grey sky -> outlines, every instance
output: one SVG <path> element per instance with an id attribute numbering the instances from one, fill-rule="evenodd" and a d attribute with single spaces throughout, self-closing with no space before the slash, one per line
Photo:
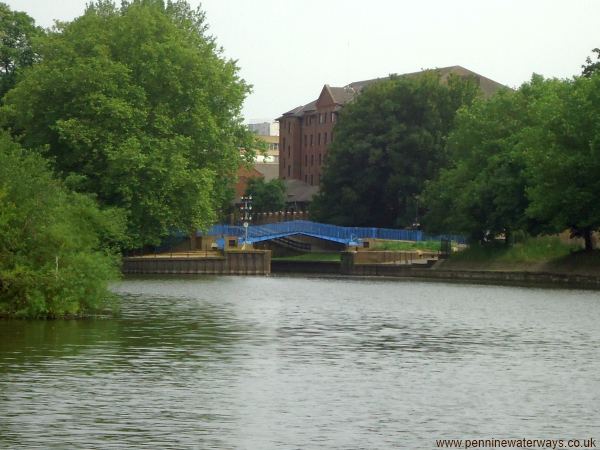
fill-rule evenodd
<path id="1" fill-rule="evenodd" d="M 315 99 L 323 85 L 341 86 L 353 81 L 415 71 L 426 68 L 460 65 L 509 86 L 518 86 L 534 73 L 563 78 L 577 74 L 592 48 L 600 46 L 600 0 L 423 0 L 419 1 L 377 0 L 366 1 L 342 0 L 206 0 L 202 2 L 212 33 L 223 47 L 227 57 L 238 60 L 242 77 L 254 86 L 254 91 L 246 101 L 243 113 L 247 120 L 272 119 L 292 108 Z M 16 10 L 27 11 L 41 26 L 50 26 L 54 19 L 71 20 L 83 12 L 87 0 L 2 0 Z M 200 1 L 190 0 L 191 5 L 197 6 Z"/>

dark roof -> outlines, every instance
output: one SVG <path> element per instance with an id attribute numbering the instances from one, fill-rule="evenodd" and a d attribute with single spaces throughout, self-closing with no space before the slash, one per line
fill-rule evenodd
<path id="1" fill-rule="evenodd" d="M 295 203 L 293 202 L 306 203 L 311 202 L 313 197 L 319 190 L 319 186 L 312 186 L 299 180 L 295 179 L 285 179 L 284 182 L 286 188 L 286 192 L 287 196 L 286 203 Z"/>
<path id="2" fill-rule="evenodd" d="M 269 181 L 275 179 L 279 177 L 279 163 L 254 163 L 254 167 L 259 173 L 263 175 L 265 181 Z"/>
<path id="3" fill-rule="evenodd" d="M 478 74 L 463 67 L 458 65 L 441 68 L 427 69 L 420 71 L 398 75 L 404 77 L 411 77 L 418 76 L 424 73 L 432 71 L 436 71 L 440 74 L 442 81 L 446 81 L 451 74 L 452 74 L 462 77 L 471 77 L 475 79 L 483 93 L 487 97 L 491 96 L 500 89 L 508 87 L 488 78 Z M 359 92 L 371 84 L 389 79 L 391 77 L 384 77 L 373 79 L 360 81 L 351 83 L 348 85 L 356 91 Z"/>
<path id="4" fill-rule="evenodd" d="M 342 105 L 346 103 L 352 99 L 356 93 L 356 92 L 353 88 L 349 86 L 341 87 L 333 87 L 327 86 L 332 96 L 335 103 Z"/>
<path id="5" fill-rule="evenodd" d="M 298 111 L 302 110 L 303 106 L 301 105 L 287 112 L 282 115 L 283 116 L 295 115 Z"/>
<path id="6" fill-rule="evenodd" d="M 440 75 L 443 83 L 447 80 L 451 73 L 463 77 L 471 77 L 476 80 L 484 96 L 489 97 L 499 90 L 508 87 L 465 68 L 457 65 L 442 68 L 430 69 L 398 75 L 402 77 L 410 77 L 417 76 L 430 71 L 437 71 Z M 326 85 L 330 92 L 335 102 L 339 105 L 344 105 L 353 99 L 357 93 L 361 91 L 366 87 L 372 84 L 389 79 L 390 77 L 378 78 L 354 82 L 342 87 L 333 87 Z M 278 120 L 288 116 L 301 117 L 307 112 L 315 111 L 317 99 L 305 105 L 300 106 L 283 114 Z"/>
<path id="7" fill-rule="evenodd" d="M 277 120 L 287 117 L 293 116 L 294 117 L 302 117 L 305 112 L 312 111 L 316 110 L 316 104 L 317 100 L 315 100 L 303 106 L 299 106 L 283 114 L 281 117 L 277 118 Z"/>

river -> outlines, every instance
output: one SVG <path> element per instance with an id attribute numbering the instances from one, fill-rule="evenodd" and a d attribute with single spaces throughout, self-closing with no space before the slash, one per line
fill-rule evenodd
<path id="1" fill-rule="evenodd" d="M 319 449 L 436 448 L 436 439 L 545 438 L 600 438 L 600 296 L 598 292 L 402 281 L 269 277 L 130 278 L 113 287 L 123 300 L 119 318 L 72 321 L 0 321 L 0 448 L 46 449 L 85 448 Z"/>

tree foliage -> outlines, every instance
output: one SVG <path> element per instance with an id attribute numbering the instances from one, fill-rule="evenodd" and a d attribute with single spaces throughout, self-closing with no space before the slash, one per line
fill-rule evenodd
<path id="1" fill-rule="evenodd" d="M 252 148 L 251 135 L 241 123 L 240 109 L 249 88 L 239 77 L 235 62 L 223 58 L 213 39 L 207 35 L 203 12 L 191 10 L 185 1 L 136 0 L 124 2 L 119 9 L 111 1 L 103 0 L 89 4 L 84 15 L 69 23 L 58 25 L 40 44 L 41 62 L 28 69 L 22 79 L 5 97 L 4 118 L 28 149 L 47 147 L 46 155 L 51 158 L 58 173 L 77 191 L 94 193 L 102 205 L 117 206 L 127 212 L 129 247 L 155 243 L 174 229 L 186 230 L 207 227 L 216 217 L 218 209 L 230 200 L 230 188 L 240 162 L 239 147 Z"/>
<path id="2" fill-rule="evenodd" d="M 534 104 L 535 112 L 538 116 L 539 127 L 527 130 L 524 137 L 529 163 L 528 176 L 530 183 L 527 189 L 530 204 L 527 213 L 546 224 L 550 231 L 560 231 L 570 228 L 574 235 L 585 237 L 586 249 L 592 250 L 592 231 L 600 229 L 600 205 L 598 201 L 600 194 L 600 141 L 600 72 L 596 71 L 588 77 L 580 77 L 565 81 L 534 79 L 530 88 L 541 91 L 540 99 Z"/>
<path id="3" fill-rule="evenodd" d="M 589 75 L 566 80 L 548 79 L 534 75 L 531 81 L 522 85 L 517 92 L 504 92 L 487 101 L 479 101 L 459 113 L 456 128 L 449 137 L 452 165 L 441 172 L 436 180 L 428 184 L 424 197 L 428 212 L 424 221 L 429 230 L 468 234 L 474 240 L 490 240 L 501 234 L 508 235 L 518 230 L 530 233 L 556 233 L 570 228 L 573 235 L 584 236 L 587 250 L 592 248 L 592 232 L 600 227 L 600 206 L 597 201 L 600 189 L 600 72 L 594 72 Z"/>
<path id="4" fill-rule="evenodd" d="M 45 160 L 38 155 L 25 151 L 5 134 L 0 134 L 0 316 L 10 316 L 34 318 L 70 316 L 88 314 L 101 310 L 110 304 L 111 297 L 107 290 L 108 281 L 117 277 L 119 266 L 114 249 L 124 233 L 124 218 L 115 210 L 99 210 L 94 200 L 87 196 L 70 192 L 52 176 Z"/>
<path id="5" fill-rule="evenodd" d="M 280 179 L 274 179 L 267 182 L 262 178 L 251 178 L 247 184 L 246 195 L 251 195 L 253 208 L 255 212 L 271 212 L 280 211 L 285 208 L 286 192 L 284 182 Z"/>
<path id="6" fill-rule="evenodd" d="M 418 77 L 393 77 L 389 80 L 371 85 L 343 110 L 335 130 L 335 138 L 328 152 L 320 192 L 313 202 L 311 215 L 318 220 L 344 225 L 363 226 L 405 226 L 411 224 L 415 216 L 417 201 L 426 180 L 433 178 L 446 163 L 445 139 L 452 126 L 456 110 L 462 105 L 470 103 L 477 94 L 477 87 L 472 81 L 452 76 L 447 83 L 441 83 L 439 73 L 432 71 Z"/>
<path id="7" fill-rule="evenodd" d="M 596 48 L 591 51 L 596 54 L 596 61 L 593 61 L 591 57 L 588 56 L 586 59 L 586 64 L 582 66 L 583 72 L 582 70 L 582 75 L 586 77 L 590 77 L 594 73 L 600 71 L 600 48 Z"/>
<path id="8" fill-rule="evenodd" d="M 32 45 L 32 41 L 38 36 L 43 34 L 41 28 L 35 26 L 34 20 L 24 12 L 12 11 L 5 3 L 0 3 L 0 99 L 10 89 L 14 86 L 19 72 L 24 68 L 32 65 L 36 58 L 36 54 Z"/>
<path id="9" fill-rule="evenodd" d="M 509 235 L 512 231 L 527 228 L 525 213 L 528 203 L 525 190 L 526 186 L 525 161 L 519 145 L 520 133 L 528 121 L 527 105 L 530 100 L 520 93 L 504 90 L 488 100 L 480 99 L 458 113 L 455 128 L 449 136 L 449 150 L 451 165 L 441 171 L 437 179 L 429 182 L 423 194 L 423 203 L 429 208 L 424 218 L 424 224 L 430 232 L 450 232 L 468 235 L 472 241 L 485 241 L 499 234 Z"/>

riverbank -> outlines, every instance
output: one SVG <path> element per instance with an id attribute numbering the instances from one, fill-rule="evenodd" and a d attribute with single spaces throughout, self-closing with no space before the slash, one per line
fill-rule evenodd
<path id="1" fill-rule="evenodd" d="M 470 271 L 474 270 L 495 271 L 543 272 L 570 275 L 582 275 L 600 277 L 600 251 L 596 250 L 591 252 L 579 251 L 574 251 L 555 258 L 517 259 L 503 258 L 502 254 L 491 256 L 482 255 L 478 257 L 458 254 L 436 264 L 435 268 L 439 270 L 453 270 Z"/>
<path id="2" fill-rule="evenodd" d="M 526 263 L 528 262 L 509 263 L 496 260 L 478 261 L 451 258 L 447 260 L 431 261 L 427 264 L 369 264 L 357 263 L 352 252 L 342 253 L 342 261 L 338 263 L 333 261 L 304 261 L 300 260 L 290 261 L 273 260 L 271 270 L 273 274 L 307 274 L 334 275 L 354 277 L 377 277 L 415 279 L 523 286 L 552 286 L 568 288 L 600 289 L 600 252 L 577 252 L 552 261 Z"/>

